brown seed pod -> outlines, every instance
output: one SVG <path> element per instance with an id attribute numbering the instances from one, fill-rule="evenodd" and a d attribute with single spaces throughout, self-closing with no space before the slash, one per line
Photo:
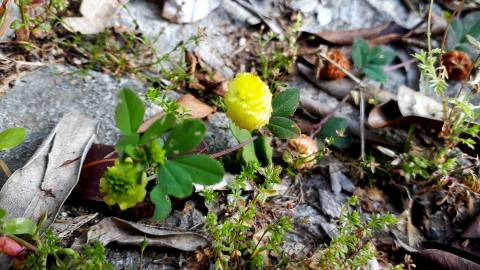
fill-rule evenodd
<path id="1" fill-rule="evenodd" d="M 320 76 L 322 79 L 331 80 L 343 79 L 346 75 L 343 71 L 333 64 L 329 62 L 325 62 L 325 66 L 321 69 Z M 349 61 L 345 54 L 339 50 L 330 50 L 327 55 L 328 57 L 346 70 L 350 70 L 351 66 Z"/>
<path id="2" fill-rule="evenodd" d="M 468 77 L 470 72 L 474 66 L 468 54 L 464 52 L 460 51 L 451 51 L 441 57 L 441 62 L 445 67 L 448 73 L 449 79 L 456 80 L 464 80 Z"/>
<path id="3" fill-rule="evenodd" d="M 319 151 L 318 149 L 316 141 L 307 135 L 302 134 L 290 140 L 289 140 L 287 149 L 284 153 L 283 158 L 288 163 L 294 164 L 298 161 L 302 162 L 296 166 L 298 170 L 311 169 L 316 163 L 316 158 L 314 154 Z"/>

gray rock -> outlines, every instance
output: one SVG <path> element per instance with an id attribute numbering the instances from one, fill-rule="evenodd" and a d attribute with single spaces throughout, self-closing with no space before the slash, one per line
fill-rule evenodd
<path id="1" fill-rule="evenodd" d="M 143 85 L 136 80 L 123 78 L 119 79 L 97 72 L 91 72 L 87 75 L 79 75 L 78 69 L 61 66 L 55 66 L 42 69 L 29 74 L 17 81 L 14 87 L 6 90 L 6 95 L 0 98 L 0 130 L 12 127 L 25 127 L 28 132 L 26 141 L 18 147 L 6 152 L 0 153 L 0 157 L 14 170 L 20 168 L 36 149 L 61 117 L 65 114 L 72 111 L 78 111 L 100 121 L 96 142 L 100 143 L 113 144 L 120 137 L 114 122 L 114 110 L 117 103 L 117 92 L 124 87 L 129 87 L 134 90 L 143 91 Z"/>
<path id="2" fill-rule="evenodd" d="M 237 140 L 234 138 L 229 128 L 229 121 L 225 113 L 217 112 L 208 118 L 207 123 L 208 127 L 205 138 L 206 143 L 210 152 L 217 152 L 228 148 L 234 146 L 238 144 Z"/>
<path id="3" fill-rule="evenodd" d="M 319 190 L 319 197 L 321 208 L 324 214 L 328 215 L 329 217 L 336 218 L 340 217 L 342 204 L 339 202 L 341 199 L 341 195 L 336 195 L 326 190 Z"/>
<path id="4" fill-rule="evenodd" d="M 330 222 L 318 211 L 313 207 L 309 205 L 305 204 L 299 204 L 294 210 L 294 217 L 295 223 L 299 228 L 298 230 L 303 237 L 313 236 L 314 239 L 319 239 L 323 238 L 327 235 L 331 237 L 337 233 L 335 224 Z M 307 233 L 307 235 L 304 234 Z"/>

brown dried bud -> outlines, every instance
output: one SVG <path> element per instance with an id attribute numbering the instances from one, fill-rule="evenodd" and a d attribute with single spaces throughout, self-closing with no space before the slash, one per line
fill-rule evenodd
<path id="1" fill-rule="evenodd" d="M 343 71 L 333 64 L 329 62 L 325 62 L 325 66 L 321 69 L 320 76 L 323 79 L 332 80 L 343 79 L 346 75 Z M 346 70 L 350 70 L 351 66 L 349 61 L 345 54 L 339 50 L 332 50 L 328 52 L 327 56 L 332 60 L 342 67 Z"/>
<path id="2" fill-rule="evenodd" d="M 15 31 L 15 41 L 23 42 L 28 41 L 30 36 L 30 32 L 29 30 L 24 28 L 20 28 Z"/>
<path id="3" fill-rule="evenodd" d="M 441 57 L 441 62 L 445 67 L 448 73 L 449 79 L 456 80 L 465 80 L 474 66 L 468 54 L 464 52 L 460 51 L 451 51 Z"/>
<path id="4" fill-rule="evenodd" d="M 312 168 L 316 163 L 316 157 L 315 155 L 318 151 L 318 147 L 316 141 L 307 135 L 301 134 L 288 142 L 288 147 L 286 152 L 284 152 L 283 159 L 288 163 L 294 164 L 298 170 L 302 170 Z"/>

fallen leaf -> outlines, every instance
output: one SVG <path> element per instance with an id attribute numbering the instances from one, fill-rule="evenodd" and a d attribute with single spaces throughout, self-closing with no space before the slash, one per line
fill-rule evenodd
<path id="1" fill-rule="evenodd" d="M 115 217 L 110 217 L 104 219 L 97 224 L 91 227 L 87 234 L 87 243 L 96 240 L 105 245 L 114 242 L 123 245 L 135 245 L 140 246 L 146 237 L 149 247 L 165 247 L 172 248 L 184 251 L 194 251 L 198 248 L 205 247 L 208 243 L 207 239 L 200 234 L 192 232 L 186 231 L 175 230 L 171 228 L 164 228 L 126 221 Z M 72 246 L 72 248 L 77 248 L 82 245 L 81 240 L 77 239 Z"/>
<path id="2" fill-rule="evenodd" d="M 191 94 L 187 94 L 180 97 L 177 101 L 177 103 L 188 110 L 194 119 L 201 119 L 207 117 L 211 115 L 215 112 L 215 108 L 208 105 L 196 98 Z M 156 114 L 142 123 L 142 125 L 138 128 L 138 132 L 141 133 L 145 132 L 148 128 L 151 125 L 157 120 L 161 118 L 166 113 L 161 112 Z"/>
<path id="3" fill-rule="evenodd" d="M 80 175 L 79 181 L 71 195 L 76 198 L 85 199 L 95 201 L 103 201 L 102 197 L 103 197 L 99 190 L 99 182 L 104 172 L 108 167 L 113 165 L 114 163 L 112 159 L 117 158 L 116 154 L 109 157 L 107 161 L 104 157 L 113 152 L 114 153 L 115 149 L 113 145 L 93 144 L 88 153 L 85 159 Z"/>
<path id="4" fill-rule="evenodd" d="M 52 231 L 56 233 L 58 237 L 63 238 L 69 236 L 81 227 L 92 220 L 98 216 L 98 213 L 93 213 L 95 214 L 84 215 L 71 218 L 72 217 L 68 218 L 61 217 L 56 220 L 52 225 Z"/>
<path id="5" fill-rule="evenodd" d="M 480 265 L 474 262 L 449 252 L 444 251 L 436 249 L 425 249 L 411 255 L 417 269 L 425 269 L 448 270 L 480 270 Z"/>
<path id="6" fill-rule="evenodd" d="M 443 125 L 442 116 L 442 106 L 439 102 L 432 98 L 415 91 L 405 86 L 400 86 L 396 100 L 390 100 L 382 104 L 375 106 L 370 112 L 368 118 L 368 124 L 373 128 L 380 128 L 390 126 L 397 126 L 413 124 L 417 124 L 428 130 L 440 131 Z"/>
<path id="7" fill-rule="evenodd" d="M 225 93 L 227 88 L 227 81 L 223 79 L 221 75 L 203 62 L 201 58 L 194 54 L 193 52 L 188 51 L 185 53 L 185 57 L 190 75 L 194 80 L 188 83 L 188 87 L 195 90 L 211 92 L 222 97 Z"/>
<path id="8" fill-rule="evenodd" d="M 113 17 L 121 6 L 127 2 L 127 0 L 83 0 L 80 7 L 80 12 L 83 17 L 71 17 L 63 18 L 63 24 L 69 31 L 74 32 L 79 32 L 86 35 L 95 34 L 102 32 L 106 28 L 112 25 L 111 21 Z"/>
<path id="9" fill-rule="evenodd" d="M 177 23 L 192 23 L 200 20 L 206 17 L 221 4 L 221 0 L 168 0 L 164 2 L 162 17 L 172 22 Z"/>

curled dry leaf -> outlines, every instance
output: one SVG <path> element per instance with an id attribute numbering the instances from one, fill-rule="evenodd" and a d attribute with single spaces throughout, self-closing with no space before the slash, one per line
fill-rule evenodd
<path id="1" fill-rule="evenodd" d="M 83 17 L 71 17 L 63 18 L 63 24 L 69 31 L 74 32 L 79 32 L 86 35 L 95 34 L 102 32 L 106 27 L 110 27 L 112 24 L 112 19 L 120 7 L 128 1 L 126 0 L 83 0 L 80 7 L 80 12 Z"/>
<path id="2" fill-rule="evenodd" d="M 222 97 L 225 93 L 227 88 L 227 82 L 218 72 L 214 70 L 204 63 L 200 57 L 189 51 L 186 51 L 185 57 L 188 67 L 188 71 L 193 80 L 188 83 L 188 87 L 195 90 L 211 92 Z"/>
<path id="3" fill-rule="evenodd" d="M 114 153 L 115 149 L 114 145 L 93 144 L 85 159 L 78 183 L 71 195 L 76 198 L 97 201 L 103 201 L 102 197 L 103 197 L 99 190 L 99 180 L 106 169 L 114 164 L 114 159 L 118 156 Z"/>
<path id="4" fill-rule="evenodd" d="M 222 0 L 168 0 L 164 2 L 162 17 L 173 23 L 192 23 L 200 20 L 206 17 L 221 4 Z"/>
<path id="5" fill-rule="evenodd" d="M 171 228 L 164 228 L 143 224 L 126 221 L 118 218 L 110 217 L 102 220 L 97 224 L 91 227 L 87 234 L 87 243 L 96 240 L 100 242 L 104 245 L 114 242 L 123 245 L 141 245 L 146 237 L 149 247 L 165 247 L 172 248 L 184 251 L 194 251 L 198 248 L 202 248 L 206 246 L 208 242 L 206 238 L 200 234 L 192 232 L 176 230 Z M 77 248 L 82 244 L 79 238 L 74 243 L 72 247 Z"/>
<path id="6" fill-rule="evenodd" d="M 201 119 L 207 117 L 211 115 L 215 112 L 215 108 L 208 105 L 203 102 L 190 94 L 187 94 L 180 97 L 176 102 L 191 113 L 192 118 L 197 119 Z M 145 132 L 151 124 L 152 124 L 157 120 L 161 118 L 164 114 L 164 111 L 156 114 L 152 117 L 148 119 L 139 127 L 138 132 L 141 133 Z"/>
<path id="7" fill-rule="evenodd" d="M 17 256 L 25 250 L 25 248 L 19 244 L 17 242 L 6 236 L 1 236 L 0 239 L 0 252 L 3 253 L 8 256 L 13 257 Z"/>
<path id="8" fill-rule="evenodd" d="M 443 124 L 442 120 L 442 105 L 434 99 L 413 90 L 405 86 L 400 86 L 398 93 L 397 100 L 391 100 L 376 106 L 370 111 L 368 118 L 368 124 L 374 128 L 380 128 L 390 126 L 395 126 L 413 124 L 417 124 L 428 130 L 434 130 L 438 133 L 441 129 Z"/>
<path id="9" fill-rule="evenodd" d="M 426 249 L 415 253 L 414 253 L 412 257 L 418 269 L 425 269 L 448 270 L 480 270 L 480 265 L 472 261 L 449 252 L 436 249 Z"/>

